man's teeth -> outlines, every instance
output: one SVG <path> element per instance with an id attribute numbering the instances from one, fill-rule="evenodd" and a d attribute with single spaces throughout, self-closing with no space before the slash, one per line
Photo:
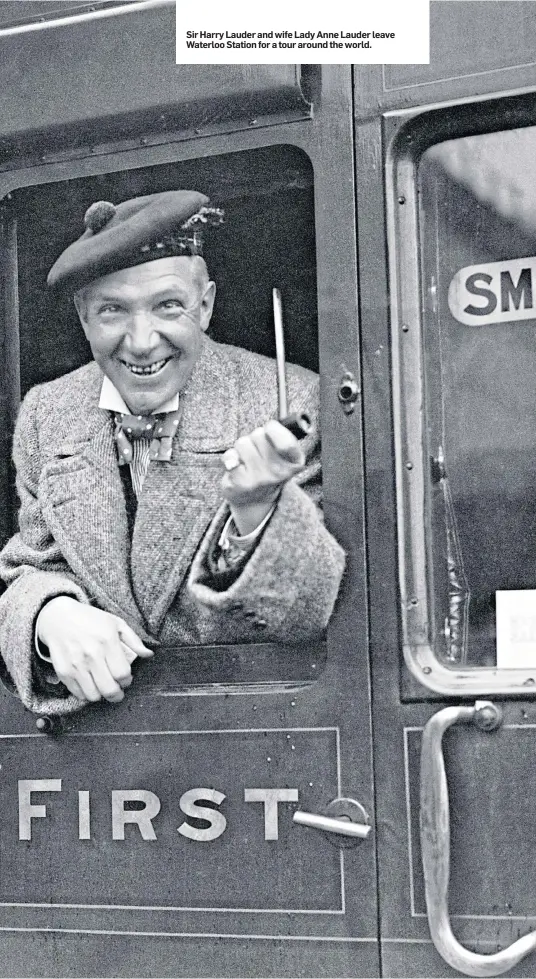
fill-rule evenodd
<path id="1" fill-rule="evenodd" d="M 146 366 L 139 366 L 127 362 L 123 362 L 131 372 L 137 375 L 148 375 L 155 374 L 164 367 L 167 362 L 168 358 L 167 358 Z"/>

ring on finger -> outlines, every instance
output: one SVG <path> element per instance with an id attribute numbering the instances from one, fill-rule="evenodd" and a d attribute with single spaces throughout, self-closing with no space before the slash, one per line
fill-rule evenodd
<path id="1" fill-rule="evenodd" d="M 227 450 L 224 454 L 222 458 L 223 465 L 227 472 L 231 472 L 237 468 L 242 464 L 242 460 L 239 455 L 235 447 Z"/>

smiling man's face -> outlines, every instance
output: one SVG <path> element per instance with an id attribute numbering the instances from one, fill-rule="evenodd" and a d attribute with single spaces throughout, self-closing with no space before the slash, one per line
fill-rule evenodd
<path id="1" fill-rule="evenodd" d="M 133 414 L 148 414 L 153 412 L 186 386 L 201 351 L 202 337 L 210 322 L 215 294 L 215 284 L 209 281 L 203 259 L 185 256 L 161 259 L 123 270 L 95 280 L 75 296 L 76 307 L 95 360 L 117 389 Z"/>

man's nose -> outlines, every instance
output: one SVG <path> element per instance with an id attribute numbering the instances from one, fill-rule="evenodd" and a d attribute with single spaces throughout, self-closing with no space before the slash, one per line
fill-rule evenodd
<path id="1" fill-rule="evenodd" d="M 152 318 L 149 313 L 141 311 L 132 314 L 124 341 L 126 348 L 133 354 L 140 356 L 155 349 L 160 342 L 158 332 L 155 328 Z"/>

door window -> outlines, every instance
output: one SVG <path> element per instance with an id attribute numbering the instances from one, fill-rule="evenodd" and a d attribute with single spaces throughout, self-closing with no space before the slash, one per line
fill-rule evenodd
<path id="1" fill-rule="evenodd" d="M 402 347 L 400 375 L 404 418 L 399 471 L 405 510 L 402 572 L 408 660 L 421 680 L 439 689 L 473 692 L 534 685 L 536 660 L 536 193 L 534 177 L 536 126 L 453 139 L 438 143 L 424 152 L 417 168 L 418 201 L 415 212 L 419 234 L 422 319 L 416 332 L 409 317 L 398 323 Z"/>

